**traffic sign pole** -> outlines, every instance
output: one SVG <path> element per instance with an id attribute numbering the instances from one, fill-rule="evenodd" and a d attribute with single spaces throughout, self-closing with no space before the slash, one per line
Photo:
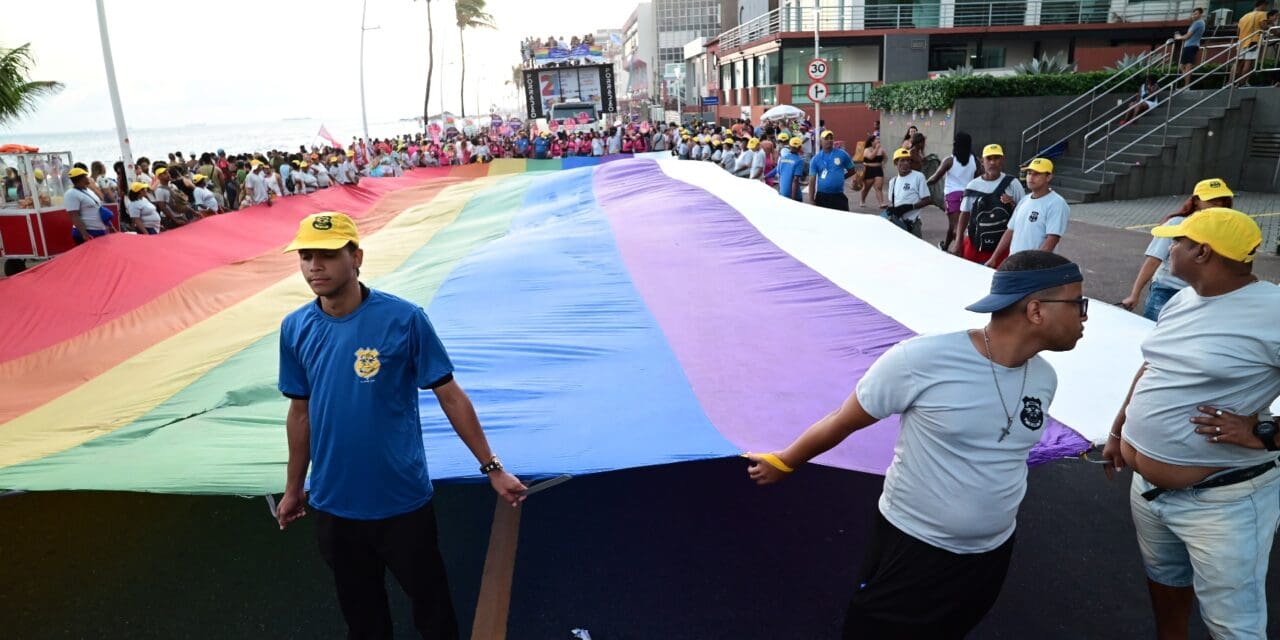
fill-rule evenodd
<path id="1" fill-rule="evenodd" d="M 821 4 L 821 0 L 814 0 L 814 58 L 820 58 L 819 27 L 821 13 L 820 8 Z M 815 134 L 813 153 L 816 153 L 820 147 L 821 133 L 821 102 L 814 102 L 815 117 L 814 128 Z"/>

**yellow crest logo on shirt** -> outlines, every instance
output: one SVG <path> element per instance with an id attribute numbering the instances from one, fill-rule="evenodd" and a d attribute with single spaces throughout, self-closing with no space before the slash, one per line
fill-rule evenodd
<path id="1" fill-rule="evenodd" d="M 379 352 L 375 349 L 368 348 L 360 349 L 355 352 L 356 357 L 354 367 L 356 374 L 361 378 L 367 380 L 373 378 L 380 370 Z"/>

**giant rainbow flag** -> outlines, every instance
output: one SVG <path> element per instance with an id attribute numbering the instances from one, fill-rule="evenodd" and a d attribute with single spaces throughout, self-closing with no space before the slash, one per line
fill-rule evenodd
<path id="1" fill-rule="evenodd" d="M 157 237 L 113 234 L 0 283 L 0 489 L 95 489 L 255 495 L 281 491 L 287 454 L 284 427 L 287 402 L 276 390 L 278 327 L 285 314 L 312 299 L 292 255 L 281 253 L 303 216 L 326 209 L 348 212 L 359 222 L 366 254 L 362 281 L 426 306 L 495 447 L 513 471 L 526 477 L 588 473 L 777 449 L 841 402 L 879 353 L 911 335 L 980 326 L 984 318 L 962 310 L 989 287 L 990 270 L 940 252 L 878 218 L 832 212 L 784 200 L 762 184 L 735 178 L 709 164 L 645 156 L 631 159 L 502 160 L 486 165 L 415 171 L 403 178 L 372 180 L 205 220 Z M 1140 361 L 1138 345 L 1150 322 L 1098 304 L 1076 351 L 1049 355 L 1059 373 L 1060 389 L 1034 461 L 1077 454 L 1104 434 Z M 476 464 L 448 426 L 429 391 L 421 394 L 423 436 L 433 478 L 477 478 Z M 891 418 L 856 434 L 817 462 L 881 474 L 891 460 L 898 422 Z"/>

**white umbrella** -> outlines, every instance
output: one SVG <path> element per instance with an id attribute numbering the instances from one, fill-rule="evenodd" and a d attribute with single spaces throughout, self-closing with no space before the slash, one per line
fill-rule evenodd
<path id="1" fill-rule="evenodd" d="M 779 105 L 766 111 L 762 117 L 762 121 L 766 122 L 770 121 L 805 118 L 805 113 L 800 109 L 790 105 Z"/>

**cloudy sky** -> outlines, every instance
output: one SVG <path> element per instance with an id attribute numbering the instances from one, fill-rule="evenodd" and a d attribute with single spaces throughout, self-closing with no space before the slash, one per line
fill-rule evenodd
<path id="1" fill-rule="evenodd" d="M 190 123 L 226 124 L 306 117 L 333 120 L 360 117 L 359 71 L 361 0 L 223 0 L 199 3 L 146 0 L 105 0 L 113 56 L 126 122 L 130 128 L 179 126 Z M 110 129 L 114 124 L 106 81 L 94 0 L 50 0 L 22 3 L 22 11 L 5 10 L 0 25 L 0 48 L 30 42 L 37 61 L 32 79 L 61 81 L 67 86 L 60 94 L 42 101 L 36 113 L 0 129 L 13 132 L 59 132 Z M 511 66 L 519 63 L 519 43 L 526 35 L 568 37 L 602 28 L 620 28 L 636 4 L 627 0 L 489 0 L 488 7 L 499 25 L 496 31 L 468 31 L 466 38 L 468 114 L 475 110 L 476 96 L 483 111 L 493 103 L 518 105 L 509 80 Z M 426 6 L 422 0 L 368 0 L 367 25 L 381 27 L 366 34 L 365 77 L 369 121 L 384 121 L 421 115 L 426 75 L 427 29 Z M 460 107 L 458 33 L 453 23 L 454 3 L 447 0 L 432 0 L 436 61 L 431 111 L 439 111 L 439 76 L 444 72 L 444 108 L 457 113 Z"/>

